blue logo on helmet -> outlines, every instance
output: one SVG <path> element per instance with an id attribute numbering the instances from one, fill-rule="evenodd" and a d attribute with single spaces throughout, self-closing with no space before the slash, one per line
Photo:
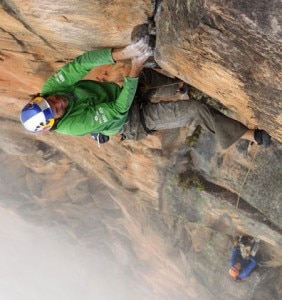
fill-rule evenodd
<path id="1" fill-rule="evenodd" d="M 35 132 L 50 130 L 54 124 L 55 120 L 54 119 L 54 115 L 47 101 L 42 97 L 37 97 L 32 100 L 23 108 L 21 112 L 20 119 L 25 128 L 30 131 Z"/>

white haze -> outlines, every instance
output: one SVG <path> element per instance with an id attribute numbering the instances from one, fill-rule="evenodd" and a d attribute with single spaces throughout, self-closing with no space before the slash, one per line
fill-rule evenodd
<path id="1" fill-rule="evenodd" d="M 16 215 L 1 208 L 0 210 L 0 299 L 7 300 L 88 300 L 135 299 L 139 299 L 133 284 L 124 277 L 119 276 L 111 264 L 91 251 L 71 242 L 64 233 L 55 228 L 50 228 L 36 227 L 26 222 Z M 140 300 L 144 298 L 140 294 Z"/>

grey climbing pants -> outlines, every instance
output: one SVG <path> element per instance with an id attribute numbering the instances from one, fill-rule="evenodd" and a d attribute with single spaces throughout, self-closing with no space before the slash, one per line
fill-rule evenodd
<path id="1" fill-rule="evenodd" d="M 158 130 L 179 128 L 194 124 L 199 125 L 213 133 L 214 133 L 222 148 L 226 149 L 238 140 L 248 129 L 248 128 L 241 123 L 224 115 L 213 108 L 196 100 L 191 99 L 187 100 L 169 101 L 154 103 L 150 103 L 150 97 L 156 93 L 160 93 L 161 85 L 162 83 L 166 84 L 168 83 L 179 82 L 179 80 L 165 77 L 151 70 L 148 70 L 149 75 L 145 74 L 149 78 L 153 86 L 158 86 L 157 90 L 151 89 L 149 93 L 144 92 L 136 96 L 144 98 L 144 94 L 147 101 L 142 100 L 141 105 L 137 98 L 136 100 L 131 108 L 128 119 L 121 132 L 126 139 L 130 139 L 139 140 L 146 137 L 149 133 L 149 130 Z M 142 82 L 140 84 L 142 87 Z"/>

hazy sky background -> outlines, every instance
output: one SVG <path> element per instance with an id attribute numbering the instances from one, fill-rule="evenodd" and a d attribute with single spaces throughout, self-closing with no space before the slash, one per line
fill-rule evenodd
<path id="1" fill-rule="evenodd" d="M 99 300 L 118 299 L 139 299 L 136 290 L 132 289 L 133 285 L 117 274 L 109 262 L 91 252 L 90 249 L 86 249 L 70 242 L 64 233 L 55 228 L 48 229 L 37 227 L 27 223 L 18 216 L 1 208 L 0 209 L 0 241 L 1 245 L 0 250 L 0 299 L 7 300 L 62 300 L 66 299 L 71 300 L 76 299 L 91 300 L 95 299 Z"/>

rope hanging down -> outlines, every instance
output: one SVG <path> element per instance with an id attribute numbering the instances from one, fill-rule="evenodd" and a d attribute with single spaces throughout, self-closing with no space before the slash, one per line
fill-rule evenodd
<path id="1" fill-rule="evenodd" d="M 243 182 L 241 186 L 240 190 L 238 194 L 236 206 L 236 210 L 238 210 L 239 205 L 242 192 L 248 177 L 251 169 L 253 165 L 253 163 L 259 151 L 258 152 L 259 147 L 256 147 L 254 155 L 251 161 L 250 166 L 247 172 Z M 234 227 L 233 234 L 233 240 L 235 237 L 236 229 L 234 223 L 233 226 Z"/>
<path id="2" fill-rule="evenodd" d="M 254 158 L 252 158 L 250 166 L 246 174 L 245 178 L 243 182 L 240 190 L 238 194 L 236 206 L 236 211 L 238 208 L 239 204 L 241 195 L 247 179 L 249 175 L 251 169 L 254 161 L 258 152 L 258 148 L 257 146 L 253 157 Z"/>

